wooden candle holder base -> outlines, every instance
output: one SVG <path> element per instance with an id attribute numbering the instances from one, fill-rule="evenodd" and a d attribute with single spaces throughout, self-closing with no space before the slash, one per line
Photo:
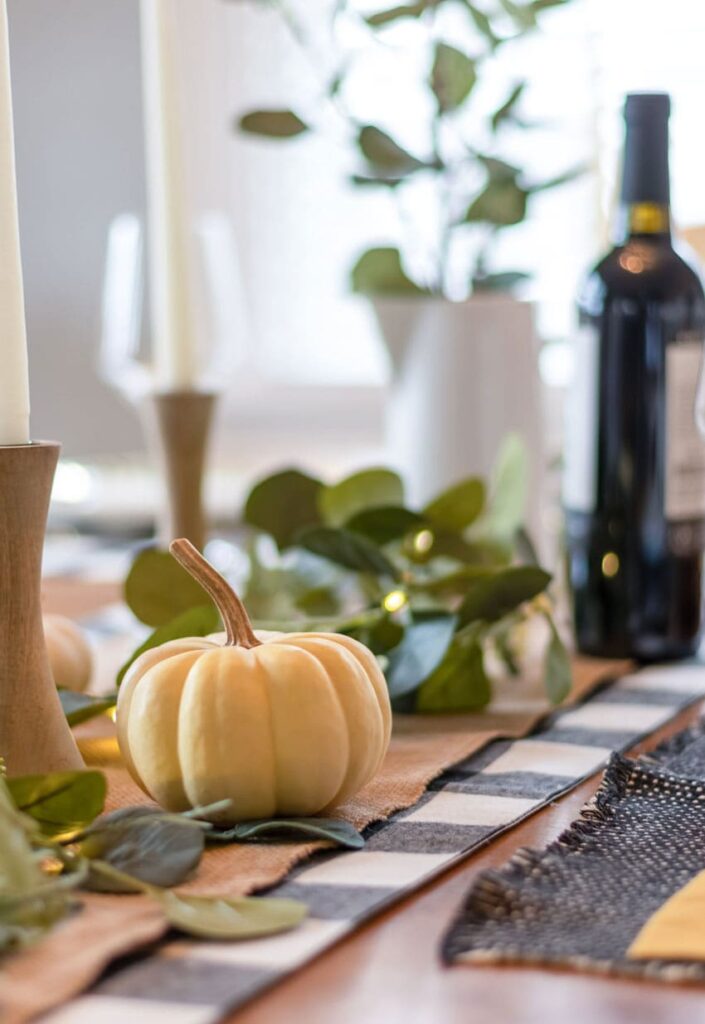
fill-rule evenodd
<path id="1" fill-rule="evenodd" d="M 50 496 L 60 446 L 52 441 L 0 447 L 0 754 L 4 758 L 8 775 L 13 776 L 83 768 L 83 762 L 63 712 L 52 676 L 44 640 L 41 605 L 41 563 Z"/>
<path id="2" fill-rule="evenodd" d="M 184 537 L 190 540 L 199 550 L 203 550 L 207 533 L 203 505 L 203 483 L 207 449 L 216 398 L 216 394 L 191 391 L 155 393 L 150 398 L 154 434 L 166 491 L 166 508 L 160 532 L 162 542 L 167 548 L 172 539 Z"/>

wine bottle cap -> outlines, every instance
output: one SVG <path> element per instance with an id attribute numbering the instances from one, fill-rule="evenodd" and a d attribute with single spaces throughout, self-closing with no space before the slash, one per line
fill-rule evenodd
<path id="1" fill-rule="evenodd" d="M 667 93 L 633 93 L 627 95 L 624 110 L 625 119 L 628 123 L 641 122 L 651 122 L 657 120 L 668 121 L 671 106 L 670 97 Z"/>

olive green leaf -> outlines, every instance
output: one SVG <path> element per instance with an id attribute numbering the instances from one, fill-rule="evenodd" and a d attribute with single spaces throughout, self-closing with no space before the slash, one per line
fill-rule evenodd
<path id="1" fill-rule="evenodd" d="M 97 696 L 59 688 L 58 692 L 63 711 L 70 726 L 74 726 L 98 716 L 102 715 L 114 708 L 116 703 L 116 694 L 110 694 L 102 696 Z"/>
<path id="2" fill-rule="evenodd" d="M 408 587 L 412 592 L 416 589 L 419 593 L 442 597 L 453 597 L 463 596 L 474 587 L 478 579 L 484 579 L 495 574 L 497 566 L 491 565 L 467 565 L 448 573 L 412 582 Z"/>
<path id="3" fill-rule="evenodd" d="M 479 8 L 468 0 L 465 0 L 465 4 L 478 31 L 485 38 L 489 45 L 493 51 L 502 41 L 500 37 L 496 35 L 492 27 L 489 17 Z"/>
<path id="4" fill-rule="evenodd" d="M 261 110 L 248 113 L 241 117 L 238 123 L 239 129 L 245 133 L 280 139 L 292 138 L 309 131 L 309 126 L 291 110 Z"/>
<path id="5" fill-rule="evenodd" d="M 529 5 L 533 11 L 539 13 L 547 9 L 564 5 L 570 1 L 568 0 L 531 0 Z"/>
<path id="6" fill-rule="evenodd" d="M 171 887 L 184 881 L 200 862 L 205 847 L 204 830 L 200 823 L 192 819 L 146 807 L 134 807 L 120 810 L 101 817 L 81 833 L 79 851 L 81 855 L 92 860 L 98 859 L 143 882 L 162 887 Z M 133 891 L 116 879 L 99 872 L 91 871 L 86 885 L 93 890 L 114 892 Z"/>
<path id="7" fill-rule="evenodd" d="M 107 788 L 105 776 L 100 771 L 67 771 L 47 774 L 12 778 L 6 780 L 7 789 L 17 809 L 34 820 L 44 835 L 54 838 L 67 838 L 79 832 L 92 822 L 103 810 Z"/>
<path id="8" fill-rule="evenodd" d="M 345 523 L 346 528 L 355 533 L 361 534 L 377 544 L 383 545 L 402 538 L 411 532 L 420 530 L 427 524 L 423 516 L 402 506 L 391 505 L 374 508 L 364 509 L 353 516 Z"/>
<path id="9" fill-rule="evenodd" d="M 457 109 L 469 95 L 475 84 L 477 76 L 474 61 L 461 50 L 442 42 L 436 44 L 431 74 L 431 86 L 441 112 L 447 112 Z"/>
<path id="10" fill-rule="evenodd" d="M 435 670 L 442 661 L 451 643 L 456 625 L 456 617 L 450 614 L 441 614 L 416 622 L 406 628 L 403 639 L 399 645 L 390 652 L 386 676 L 390 697 L 397 698 L 413 691 Z"/>
<path id="11" fill-rule="evenodd" d="M 515 109 L 525 90 L 527 83 L 523 81 L 514 86 L 508 97 L 494 113 L 491 118 L 491 124 L 494 131 L 497 131 L 505 122 L 514 120 Z"/>
<path id="12" fill-rule="evenodd" d="M 244 518 L 247 523 L 272 535 L 281 549 L 291 546 L 297 533 L 304 528 L 321 523 L 318 507 L 318 498 L 323 485 L 319 480 L 295 469 L 286 469 L 262 480 L 253 487 L 245 503 Z"/>
<path id="13" fill-rule="evenodd" d="M 416 699 L 416 710 L 420 712 L 466 712 L 482 710 L 491 700 L 491 684 L 485 671 L 483 652 L 479 640 L 473 640 L 470 644 L 457 642 L 450 648 L 445 658 L 431 676 L 419 688 Z"/>
<path id="14" fill-rule="evenodd" d="M 404 494 L 403 484 L 397 473 L 384 468 L 372 468 L 354 474 L 333 485 L 323 487 L 318 493 L 318 504 L 324 524 L 328 526 L 339 527 L 344 525 L 359 512 L 369 509 L 403 504 Z"/>
<path id="15" fill-rule="evenodd" d="M 151 627 L 166 625 L 179 615 L 195 607 L 208 603 L 208 599 L 201 587 L 168 552 L 155 548 L 145 548 L 136 556 L 125 582 L 124 592 L 127 605 L 140 621 Z"/>
<path id="16" fill-rule="evenodd" d="M 550 627 L 550 639 L 546 654 L 544 672 L 545 684 L 548 696 L 553 704 L 559 704 L 566 698 L 570 691 L 572 684 L 572 669 L 570 657 L 551 616 L 546 613 L 545 617 Z"/>
<path id="17" fill-rule="evenodd" d="M 400 19 L 412 17 L 417 18 L 430 6 L 429 0 L 418 0 L 418 2 L 409 4 L 396 6 L 392 8 L 380 11 L 367 16 L 364 20 L 372 27 L 380 27 L 396 21 Z"/>
<path id="18" fill-rule="evenodd" d="M 149 894 L 159 902 L 172 927 L 196 937 L 219 940 L 241 940 L 279 933 L 297 927 L 307 915 L 308 909 L 305 904 L 295 900 L 258 897 L 248 898 L 182 896 L 170 891 L 151 890 Z"/>
<path id="19" fill-rule="evenodd" d="M 534 598 L 548 586 L 552 576 L 536 566 L 518 566 L 505 569 L 484 578 L 479 578 L 466 595 L 458 612 L 459 622 L 461 626 L 478 621 L 494 622 L 502 618 L 523 603 Z"/>
<path id="20" fill-rule="evenodd" d="M 515 225 L 524 220 L 526 213 L 527 201 L 529 193 L 515 181 L 490 181 L 471 204 L 464 217 L 466 223 L 481 222 L 503 227 Z"/>
<path id="21" fill-rule="evenodd" d="M 415 294 L 420 295 L 427 293 L 412 281 L 404 271 L 399 250 L 393 247 L 378 247 L 366 251 L 359 258 L 351 271 L 351 287 L 354 292 L 372 295 L 376 294 L 395 295 Z"/>
<path id="22" fill-rule="evenodd" d="M 532 184 L 529 188 L 529 192 L 533 194 L 540 191 L 545 191 L 556 188 L 573 181 L 582 176 L 589 169 L 587 165 L 582 164 L 567 170 L 558 175 L 539 183 Z"/>
<path id="23" fill-rule="evenodd" d="M 92 876 L 102 875 L 106 884 L 113 884 L 114 890 L 143 892 L 159 903 L 170 924 L 186 934 L 202 938 L 221 940 L 239 940 L 258 937 L 288 930 L 299 925 L 309 912 L 306 905 L 295 900 L 262 898 L 233 898 L 226 896 L 201 897 L 181 895 L 147 883 L 124 872 L 101 860 L 93 860 L 91 864 Z"/>
<path id="24" fill-rule="evenodd" d="M 536 13 L 531 4 L 522 4 L 514 2 L 514 0 L 499 0 L 500 5 L 505 12 L 515 21 L 520 30 L 526 31 L 536 26 Z"/>
<path id="25" fill-rule="evenodd" d="M 283 818 L 245 821 L 226 829 L 213 829 L 208 831 L 205 837 L 207 842 L 221 843 L 238 842 L 297 842 L 305 840 L 325 840 L 347 849 L 361 849 L 364 845 L 364 838 L 350 823 L 342 820 L 311 817 L 290 819 Z"/>
<path id="26" fill-rule="evenodd" d="M 377 171 L 394 175 L 403 175 L 419 169 L 424 166 L 423 162 L 414 157 L 398 144 L 384 131 L 373 125 L 366 125 L 360 129 L 358 137 L 358 145 L 364 157 Z"/>
<path id="27" fill-rule="evenodd" d="M 340 601 L 334 589 L 327 586 L 318 586 L 307 590 L 295 598 L 295 606 L 306 615 L 315 618 L 337 615 L 340 611 Z"/>
<path id="28" fill-rule="evenodd" d="M 485 502 L 485 485 L 481 479 L 472 477 L 462 481 L 446 490 L 439 495 L 424 508 L 423 515 L 433 523 L 452 531 L 460 531 L 471 525 L 482 513 Z"/>
<path id="29" fill-rule="evenodd" d="M 140 645 L 136 649 L 119 670 L 115 684 L 119 687 L 127 671 L 138 657 L 145 652 L 173 640 L 188 637 L 203 637 L 218 631 L 221 625 L 219 614 L 213 605 L 201 605 L 188 610 L 177 616 L 165 625 L 160 626 L 150 634 L 148 638 Z"/>
<path id="30" fill-rule="evenodd" d="M 493 471 L 487 510 L 483 523 L 490 535 L 498 540 L 511 541 L 524 522 L 528 489 L 528 451 L 525 441 L 517 434 L 510 434 L 503 442 Z"/>
<path id="31" fill-rule="evenodd" d="M 378 547 L 362 536 L 343 529 L 324 527 L 315 527 L 299 534 L 297 542 L 301 547 L 334 563 L 357 572 L 395 579 L 399 579 L 399 570 Z"/>

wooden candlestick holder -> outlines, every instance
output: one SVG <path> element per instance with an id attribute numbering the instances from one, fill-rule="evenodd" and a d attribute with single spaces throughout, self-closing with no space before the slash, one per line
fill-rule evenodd
<path id="1" fill-rule="evenodd" d="M 216 394 L 194 391 L 174 391 L 150 395 L 152 431 L 156 438 L 156 446 L 166 493 L 166 504 L 159 534 L 165 547 L 175 538 L 184 537 L 190 540 L 199 550 L 203 550 L 206 539 L 206 524 L 203 505 L 203 487 L 207 450 L 216 398 Z"/>
<path id="2" fill-rule="evenodd" d="M 44 639 L 41 604 L 41 564 L 49 502 L 60 446 L 52 441 L 0 447 L 0 754 L 4 758 L 8 775 L 13 776 L 83 768 L 83 763 L 62 709 L 51 672 Z"/>

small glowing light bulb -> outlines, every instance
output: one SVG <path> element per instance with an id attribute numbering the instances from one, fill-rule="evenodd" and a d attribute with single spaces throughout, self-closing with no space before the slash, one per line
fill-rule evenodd
<path id="1" fill-rule="evenodd" d="M 415 536 L 412 543 L 414 550 L 419 554 L 425 554 L 429 552 L 434 542 L 434 535 L 431 530 L 426 528 L 419 531 Z"/>
<path id="2" fill-rule="evenodd" d="M 397 611 L 403 607 L 407 602 L 408 598 L 405 592 L 401 590 L 395 590 L 388 593 L 383 600 L 382 604 L 386 611 L 392 613 Z"/>
<path id="3" fill-rule="evenodd" d="M 601 566 L 602 574 L 608 578 L 613 578 L 619 572 L 620 566 L 620 561 L 618 555 L 613 552 L 607 552 L 602 559 Z"/>

